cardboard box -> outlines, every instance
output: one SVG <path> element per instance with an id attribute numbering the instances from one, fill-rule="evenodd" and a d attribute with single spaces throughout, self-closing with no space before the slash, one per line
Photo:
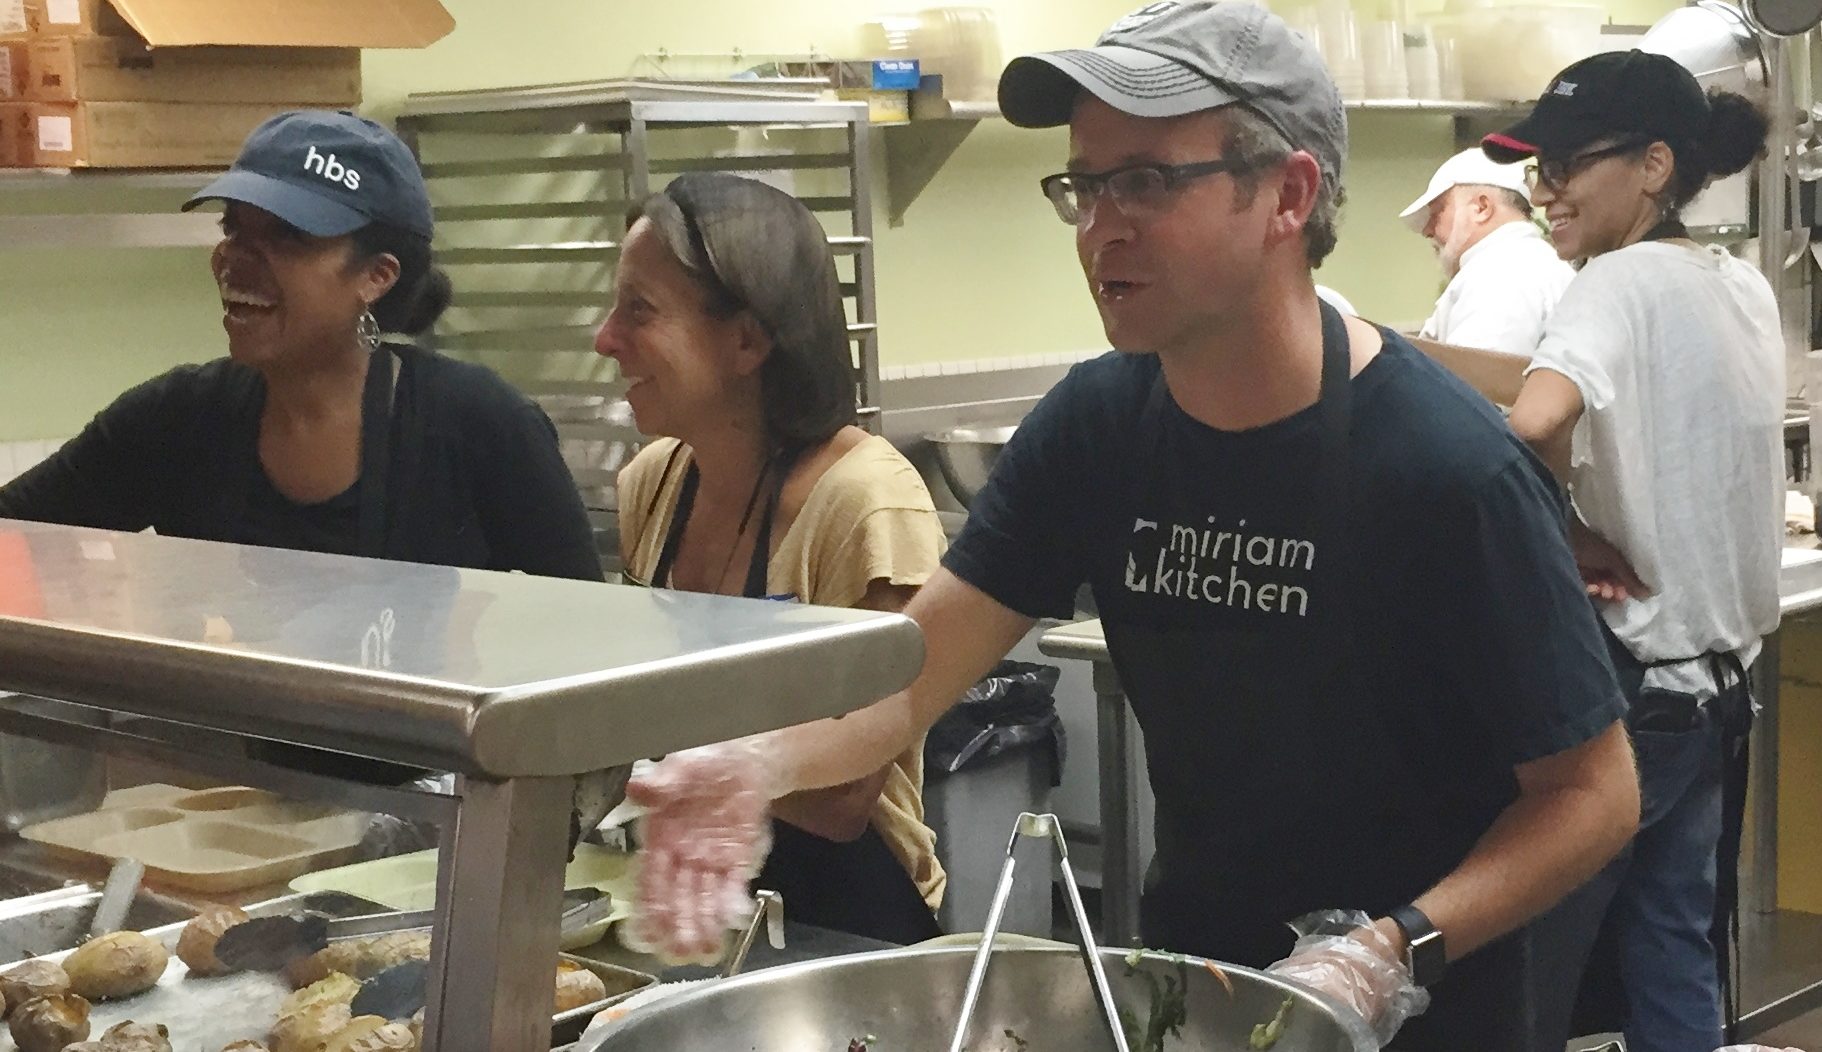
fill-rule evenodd
<path id="1" fill-rule="evenodd" d="M 21 102 L 0 102 L 0 168 L 24 167 L 30 163 L 30 154 L 27 149 L 29 117 L 29 104 Z"/>
<path id="2" fill-rule="evenodd" d="M 135 102 L 33 102 L 27 104 L 31 150 L 29 164 L 39 167 L 223 167 L 234 161 L 247 135 L 267 118 L 289 107 L 282 104 L 249 104 Z"/>
<path id="3" fill-rule="evenodd" d="M 357 49 L 248 46 L 150 47 L 131 37 L 49 37 L 32 40 L 24 65 L 29 72 L 26 96 L 35 101 L 90 101 L 285 103 L 333 108 L 353 108 L 361 100 L 361 55 Z"/>
<path id="4" fill-rule="evenodd" d="M 28 44 L 23 40 L 0 40 L 0 101 L 17 101 L 24 98 L 28 87 L 29 75 Z"/>
<path id="5" fill-rule="evenodd" d="M 108 0 L 23 0 L 24 18 L 28 32 L 34 36 L 63 36 L 130 35 L 132 31 Z M 1 8 L 10 0 L 0 0 Z"/>
<path id="6" fill-rule="evenodd" d="M 111 16 L 115 15 L 153 47 L 212 45 L 360 48 L 423 48 L 449 34 L 455 21 L 437 0 L 235 0 L 25 0 L 29 11 L 32 4 L 70 4 L 101 9 L 93 20 L 95 31 L 106 35 L 115 24 Z"/>

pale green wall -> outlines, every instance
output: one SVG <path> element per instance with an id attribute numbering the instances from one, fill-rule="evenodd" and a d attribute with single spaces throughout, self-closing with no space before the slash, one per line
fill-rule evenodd
<path id="1" fill-rule="evenodd" d="M 1034 188 L 1038 177 L 1057 168 L 1065 150 L 1062 134 L 1025 132 L 988 121 L 969 138 L 910 211 L 906 225 L 889 230 L 882 214 L 876 224 L 883 355 L 887 364 L 1095 348 L 1102 338 L 1073 257 L 1068 229 L 1056 222 Z M 10 251 L 0 248 L 0 440 L 67 436 L 119 390 L 176 362 L 213 357 L 222 350 L 218 310 L 202 250 Z M 642 52 L 717 52 L 739 47 L 746 53 L 853 52 L 862 18 L 897 5 L 866 6 L 849 0 L 781 0 L 766 4 L 687 0 L 635 4 L 627 0 L 444 0 L 459 24 L 453 35 L 424 52 L 371 52 L 366 63 L 368 108 L 384 115 L 408 92 L 624 76 Z M 1345 292 L 1366 314 L 1392 323 L 1426 315 L 1439 278 L 1428 247 L 1394 219 L 1452 147 L 1449 124 L 1436 118 L 1357 116 L 1341 247 L 1320 278 Z M 1137 0 L 993 0 L 1006 53 L 1083 44 Z M 1648 23 L 1675 4 L 1674 0 L 1608 0 L 1616 22 Z M 18 209 L 0 183 L 0 212 Z"/>

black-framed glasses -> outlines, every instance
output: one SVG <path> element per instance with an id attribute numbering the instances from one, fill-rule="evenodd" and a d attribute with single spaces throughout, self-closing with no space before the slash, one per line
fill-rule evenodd
<path id="1" fill-rule="evenodd" d="M 1618 143 L 1577 154 L 1567 158 L 1551 158 L 1537 157 L 1525 167 L 1526 186 L 1534 193 L 1540 186 L 1559 193 L 1572 178 L 1593 164 L 1603 159 L 1636 151 L 1650 144 L 1647 140 L 1632 138 Z"/>
<path id="2" fill-rule="evenodd" d="M 1216 174 L 1245 172 L 1255 166 L 1243 160 L 1223 158 L 1209 161 L 1178 165 L 1146 164 L 1131 165 L 1099 173 L 1063 172 L 1040 179 L 1040 188 L 1053 205 L 1061 222 L 1077 225 L 1103 194 L 1107 194 L 1121 211 L 1129 215 L 1157 212 L 1165 206 L 1173 192 L 1189 181 Z"/>

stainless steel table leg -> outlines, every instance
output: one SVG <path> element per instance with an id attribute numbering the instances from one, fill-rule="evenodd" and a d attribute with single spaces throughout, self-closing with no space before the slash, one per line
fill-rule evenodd
<path id="1" fill-rule="evenodd" d="M 430 1052 L 548 1048 L 549 1043 L 573 780 L 569 778 L 525 778 L 496 783 L 469 778 L 458 780 L 459 804 L 454 828 L 445 827 L 440 840 L 437 903 L 439 919 L 430 978 L 425 1047 Z"/>
<path id="2" fill-rule="evenodd" d="M 1764 639 L 1761 651 L 1751 670 L 1754 696 L 1761 708 L 1753 730 L 1751 749 L 1751 776 L 1753 791 L 1753 854 L 1751 907 L 1762 915 L 1777 911 L 1779 737 L 1780 633 L 1774 631 Z"/>
<path id="3" fill-rule="evenodd" d="M 1093 664 L 1093 685 L 1097 700 L 1100 803 L 1102 834 L 1102 943 L 1107 946 L 1130 946 L 1139 938 L 1139 902 L 1141 885 L 1137 777 L 1138 738 L 1136 726 L 1114 666 L 1099 660 Z"/>

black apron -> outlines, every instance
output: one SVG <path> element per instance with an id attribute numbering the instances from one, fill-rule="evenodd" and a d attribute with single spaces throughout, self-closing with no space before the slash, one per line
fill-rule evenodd
<path id="1" fill-rule="evenodd" d="M 1109 650 L 1144 733 L 1156 804 L 1156 854 L 1142 898 L 1141 928 L 1145 945 L 1262 967 L 1287 955 L 1295 939 L 1285 923 L 1313 909 L 1352 908 L 1379 915 L 1416 897 L 1461 862 L 1467 846 L 1444 833 L 1383 715 L 1360 701 L 1345 587 L 1351 398 L 1349 338 L 1340 314 L 1324 303 L 1319 470 L 1310 487 L 1309 522 L 1300 524 L 1316 544 L 1307 617 L 1281 619 L 1270 631 L 1164 627 L 1118 613 L 1125 604 L 1100 599 Z M 1435 990 L 1432 1013 L 1408 1024 L 1392 1047 L 1420 1051 L 1538 1052 L 1551 1046 L 1535 1034 L 1524 932 L 1457 962 Z M 1168 391 L 1160 373 L 1140 421 L 1141 453 L 1125 516 L 1160 524 L 1207 514 L 1192 502 L 1173 502 L 1171 431 L 1164 416 Z"/>
<path id="2" fill-rule="evenodd" d="M 906 869 L 871 823 L 856 841 L 833 842 L 776 819 L 772 820 L 773 847 L 753 887 L 779 892 L 793 921 L 904 946 L 934 938 L 943 933 Z M 741 595 L 747 598 L 768 599 L 767 582 L 773 522 L 792 460 L 784 456 L 770 462 L 772 478 Z M 649 584 L 667 586 L 699 485 L 699 475 L 693 462 L 687 469 L 664 544 Z M 676 459 L 674 452 L 662 475 L 645 519 L 650 521 Z M 760 492 L 757 485 L 746 512 L 749 518 Z M 629 576 L 628 583 L 645 584 Z"/>
<path id="3" fill-rule="evenodd" d="M 401 361 L 397 353 L 382 343 L 371 352 L 362 395 L 357 555 L 368 558 L 385 558 L 395 393 Z M 254 741 L 248 744 L 248 755 L 255 759 L 338 778 L 372 784 L 401 785 L 425 774 L 423 768 L 276 741 Z M 246 512 L 246 497 L 256 478 L 250 474 L 242 474 L 246 481 L 236 490 L 235 522 Z M 240 470 L 247 473 L 264 471 L 257 456 L 257 420 L 254 425 L 255 439 Z"/>

